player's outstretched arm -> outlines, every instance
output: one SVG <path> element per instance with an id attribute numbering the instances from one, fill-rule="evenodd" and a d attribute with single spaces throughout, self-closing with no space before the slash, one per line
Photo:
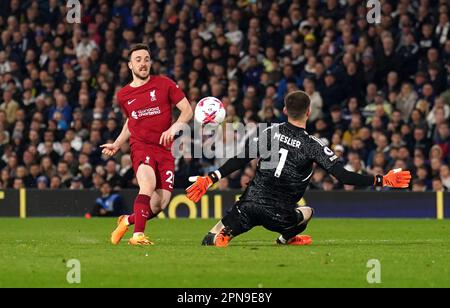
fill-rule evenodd
<path id="1" fill-rule="evenodd" d="M 254 159 L 261 157 L 261 153 L 258 150 L 259 139 L 262 138 L 270 138 L 270 135 L 265 132 L 260 137 L 248 136 L 246 139 L 244 152 L 228 160 L 217 170 L 208 174 L 207 176 L 198 176 L 190 177 L 189 181 L 194 183 L 186 189 L 187 197 L 194 202 L 198 202 L 201 198 L 214 183 L 218 182 L 221 178 L 226 177 L 234 172 L 243 168 Z M 257 153 L 256 157 L 246 157 L 251 155 L 249 153 Z"/>
<path id="2" fill-rule="evenodd" d="M 234 157 L 225 162 L 225 164 L 217 170 L 208 174 L 207 176 L 194 176 L 189 178 L 190 182 L 194 183 L 186 189 L 187 197 L 194 202 L 198 202 L 201 198 L 213 184 L 219 181 L 223 177 L 225 177 L 232 173 L 245 167 L 253 159 L 249 158 L 242 158 Z"/>
<path id="3" fill-rule="evenodd" d="M 385 175 L 370 176 L 362 175 L 352 172 L 346 170 L 341 164 L 336 164 L 329 172 L 334 176 L 341 182 L 347 185 L 362 186 L 376 186 L 381 187 L 404 188 L 408 188 L 411 180 L 411 175 L 409 171 L 403 171 L 400 169 L 391 170 Z"/>
<path id="4" fill-rule="evenodd" d="M 109 156 L 113 156 L 119 151 L 121 146 L 129 139 L 130 135 L 130 133 L 128 127 L 128 119 L 127 119 L 120 134 L 117 138 L 115 142 L 111 144 L 104 144 L 100 146 L 103 150 L 102 149 L 102 154 Z"/>
<path id="5" fill-rule="evenodd" d="M 409 171 L 402 171 L 401 169 L 391 170 L 388 174 L 384 175 L 369 176 L 367 175 L 361 175 L 357 173 L 346 170 L 341 163 L 337 162 L 337 155 L 330 149 L 319 139 L 311 135 L 309 141 L 310 141 L 307 153 L 311 159 L 335 177 L 341 182 L 347 185 L 366 187 L 375 186 L 381 187 L 404 188 L 408 188 L 411 179 L 411 175 Z"/>

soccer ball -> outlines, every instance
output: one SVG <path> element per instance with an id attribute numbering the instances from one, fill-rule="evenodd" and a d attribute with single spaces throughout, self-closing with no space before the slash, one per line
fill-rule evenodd
<path id="1" fill-rule="evenodd" d="M 226 115 L 226 111 L 222 102 L 218 99 L 214 97 L 205 97 L 199 101 L 196 107 L 195 112 L 195 120 L 203 126 L 208 126 L 215 127 L 221 124 L 225 119 Z"/>

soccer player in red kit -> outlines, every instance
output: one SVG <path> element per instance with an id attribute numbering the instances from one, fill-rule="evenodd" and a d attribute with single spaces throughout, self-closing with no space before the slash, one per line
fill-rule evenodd
<path id="1" fill-rule="evenodd" d="M 171 147 L 175 134 L 182 129 L 182 126 L 190 121 L 193 114 L 191 106 L 184 94 L 174 82 L 164 76 L 150 76 L 151 61 L 149 48 L 143 44 L 138 44 L 129 51 L 129 61 L 128 65 L 133 75 L 133 81 L 117 93 L 117 99 L 127 119 L 121 133 L 114 143 L 102 145 L 102 153 L 108 156 L 114 156 L 126 141 L 130 138 L 131 156 L 140 191 L 134 202 L 134 213 L 128 216 L 126 215 L 119 217 L 118 225 L 111 235 L 111 242 L 115 245 L 119 243 L 127 231 L 129 226 L 134 224 L 134 233 L 129 242 L 132 245 L 149 245 L 153 244 L 144 233 L 147 220 L 154 218 L 167 206 L 170 200 L 174 183 L 174 159 L 171 151 Z M 177 120 L 172 126 L 172 111 L 174 105 L 182 112 Z"/>

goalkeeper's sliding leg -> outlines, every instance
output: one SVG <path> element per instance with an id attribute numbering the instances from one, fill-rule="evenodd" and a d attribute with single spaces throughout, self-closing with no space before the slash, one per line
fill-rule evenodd
<path id="1" fill-rule="evenodd" d="M 281 233 L 280 237 L 276 240 L 277 244 L 284 245 L 295 245 L 299 246 L 312 244 L 312 238 L 307 235 L 299 235 L 305 231 L 309 222 L 312 218 L 314 213 L 313 209 L 309 207 L 297 207 L 296 211 L 298 215 L 298 223 L 295 225 L 280 232 Z"/>
<path id="2" fill-rule="evenodd" d="M 253 220 L 250 213 L 248 204 L 239 202 L 233 206 L 233 207 L 209 232 L 204 238 L 201 245 L 206 246 L 227 247 L 230 241 L 234 238 L 252 229 L 256 225 Z"/>
<path id="3" fill-rule="evenodd" d="M 281 211 L 277 208 L 265 207 L 249 202 L 239 202 L 233 208 L 222 220 L 217 223 L 203 239 L 202 245 L 206 246 L 227 247 L 230 241 L 237 236 L 250 230 L 256 226 L 261 225 L 267 229 L 281 234 L 276 243 L 282 245 L 310 245 L 312 241 L 311 237 L 306 235 L 300 235 L 306 228 L 313 215 L 313 209 L 309 207 L 297 207 L 294 212 Z"/>
<path id="4" fill-rule="evenodd" d="M 233 231 L 232 227 L 226 227 L 221 220 L 212 228 L 204 238 L 202 242 L 202 246 L 208 246 L 227 247 L 231 239 L 243 233 L 244 232 L 239 232 Z"/>

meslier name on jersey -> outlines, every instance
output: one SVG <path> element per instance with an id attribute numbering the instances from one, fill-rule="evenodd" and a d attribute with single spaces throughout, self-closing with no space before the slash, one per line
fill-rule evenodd
<path id="1" fill-rule="evenodd" d="M 279 140 L 279 141 L 288 145 L 296 148 L 300 148 L 301 144 L 302 143 L 298 140 L 293 139 L 284 135 L 279 133 L 275 133 L 274 135 L 274 139 Z"/>

